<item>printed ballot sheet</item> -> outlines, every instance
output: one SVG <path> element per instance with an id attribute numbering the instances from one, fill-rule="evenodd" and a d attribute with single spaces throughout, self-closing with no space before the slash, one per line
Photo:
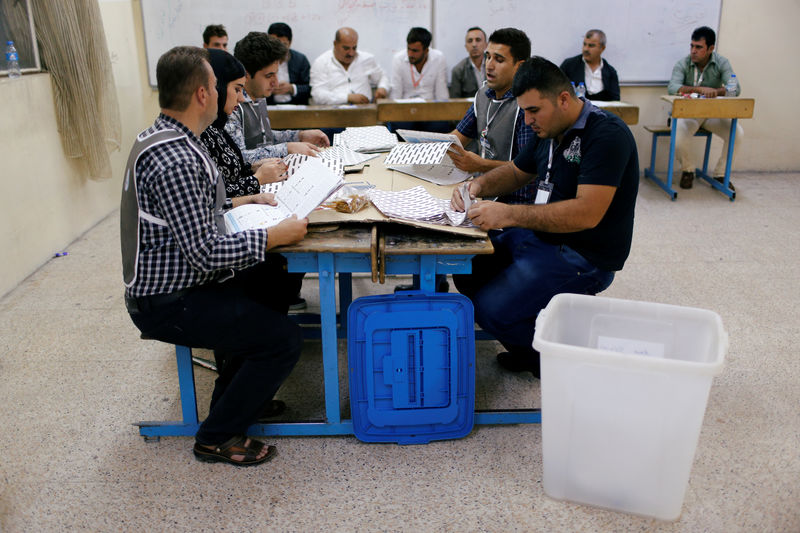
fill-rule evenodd
<path id="1" fill-rule="evenodd" d="M 287 181 L 298 170 L 300 166 L 312 156 L 301 154 L 289 154 L 283 158 L 283 162 L 287 165 L 286 177 Z M 322 158 L 321 155 L 318 159 L 325 165 L 329 167 L 333 173 L 342 178 L 344 177 L 344 164 L 339 158 Z M 279 181 L 260 185 L 260 193 L 269 193 L 276 194 L 286 181 Z"/>
<path id="2" fill-rule="evenodd" d="M 319 157 L 324 160 L 339 160 L 343 166 L 352 166 L 359 165 L 374 158 L 378 158 L 380 154 L 376 153 L 366 154 L 360 153 L 343 146 L 331 146 L 320 151 Z"/>
<path id="3" fill-rule="evenodd" d="M 295 214 L 299 218 L 305 218 L 343 184 L 343 175 L 338 175 L 327 165 L 318 158 L 310 157 L 299 164 L 288 179 L 280 187 L 275 196 L 278 205 L 248 204 L 229 210 L 224 216 L 226 227 L 230 234 L 250 229 L 268 228 Z"/>
<path id="4" fill-rule="evenodd" d="M 439 185 L 450 185 L 462 182 L 469 178 L 469 174 L 455 167 L 447 153 L 452 142 L 421 142 L 419 143 L 401 143 L 393 148 L 385 160 L 385 164 L 388 168 L 414 176 Z"/>
<path id="5" fill-rule="evenodd" d="M 472 223 L 466 216 L 466 212 L 455 211 L 451 208 L 449 199 L 435 198 L 420 185 L 403 191 L 389 191 L 374 189 L 369 194 L 371 201 L 380 212 L 389 218 L 411 220 L 443 225 L 473 227 Z M 464 193 L 461 187 L 462 195 L 462 197 Z"/>
<path id="6" fill-rule="evenodd" d="M 449 133 L 428 132 L 415 130 L 399 129 L 398 128 L 397 133 L 404 141 L 411 143 L 420 143 L 441 142 L 452 143 L 464 148 L 456 135 Z"/>
<path id="7" fill-rule="evenodd" d="M 389 131 L 385 126 L 379 125 L 374 126 L 354 127 L 349 127 L 339 134 L 334 134 L 334 146 L 344 146 L 354 151 L 363 153 L 378 152 L 385 152 L 390 150 L 398 143 L 397 136 Z"/>

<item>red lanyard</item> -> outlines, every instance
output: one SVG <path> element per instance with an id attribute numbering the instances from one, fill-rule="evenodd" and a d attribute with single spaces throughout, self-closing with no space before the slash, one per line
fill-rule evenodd
<path id="1" fill-rule="evenodd" d="M 415 89 L 419 86 L 421 82 L 424 75 L 424 73 L 421 73 L 418 79 L 414 80 L 414 73 L 415 69 L 413 65 L 410 63 L 409 64 L 412 84 Z"/>

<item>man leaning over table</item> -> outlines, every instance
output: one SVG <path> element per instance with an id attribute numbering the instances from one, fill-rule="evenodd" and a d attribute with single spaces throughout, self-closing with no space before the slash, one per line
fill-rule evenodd
<path id="1" fill-rule="evenodd" d="M 525 122 L 523 110 L 518 106 L 511 90 L 513 80 L 519 66 L 531 55 L 531 42 L 524 32 L 515 28 L 503 28 L 491 33 L 485 57 L 487 83 L 475 94 L 475 101 L 452 133 L 457 136 L 465 148 L 474 139 L 473 151 L 453 147 L 456 152 L 449 155 L 457 168 L 471 173 L 484 173 L 514 158 L 534 135 L 531 129 Z M 531 198 L 531 186 L 525 185 L 519 190 L 503 196 L 501 200 L 508 203 L 527 203 Z"/>
<path id="2" fill-rule="evenodd" d="M 465 46 L 468 56 L 454 66 L 451 73 L 451 81 L 449 92 L 451 98 L 464 98 L 473 97 L 486 80 L 485 61 L 484 56 L 487 45 L 485 32 L 479 27 L 475 26 L 468 29 L 465 38 Z"/>
<path id="3" fill-rule="evenodd" d="M 497 355 L 499 365 L 513 372 L 528 371 L 539 377 L 539 355 L 532 346 L 536 317 L 554 295 L 561 293 L 595 294 L 608 287 L 628 256 L 632 238 L 634 211 L 639 179 L 638 156 L 634 138 L 622 119 L 576 97 L 569 80 L 556 65 L 540 57 L 533 57 L 522 65 L 515 76 L 512 90 L 536 136 L 515 159 L 470 182 L 469 191 L 472 197 L 490 197 L 517 189 L 524 184 L 535 180 L 536 198 L 527 205 L 511 205 L 493 201 L 477 201 L 469 208 L 468 217 L 480 228 L 488 230 L 495 252 L 488 256 L 477 256 L 472 260 L 472 274 L 453 276 L 457 288 L 474 303 L 476 323 L 495 337 L 508 351 Z M 457 190 L 452 197 L 453 208 L 463 210 L 465 206 Z"/>
<path id="4" fill-rule="evenodd" d="M 234 56 L 245 66 L 245 101 L 237 106 L 224 128 L 239 147 L 246 162 L 253 164 L 265 158 L 280 157 L 293 153 L 316 155 L 320 147 L 330 146 L 327 136 L 321 130 L 272 130 L 268 116 L 266 99 L 278 85 L 278 71 L 280 62 L 284 60 L 288 50 L 278 39 L 261 32 L 250 32 L 235 45 Z"/>
<path id="5" fill-rule="evenodd" d="M 725 86 L 733 73 L 732 67 L 727 59 L 714 51 L 716 38 L 715 33 L 711 28 L 705 26 L 695 29 L 691 36 L 690 54 L 675 64 L 668 87 L 668 94 L 697 94 L 708 99 L 726 95 Z M 684 189 L 692 188 L 695 175 L 696 162 L 691 153 L 691 138 L 702 127 L 721 137 L 724 142 L 722 153 L 714 168 L 712 176 L 717 181 L 723 184 L 726 166 L 730 132 L 732 119 L 716 118 L 697 119 L 691 118 L 679 118 L 676 125 L 676 156 L 682 171 L 680 187 Z M 734 147 L 734 159 L 742 138 L 743 128 L 737 123 Z M 740 94 L 741 86 L 737 85 L 736 96 Z M 731 182 L 730 189 L 736 190 Z"/>
<path id="6" fill-rule="evenodd" d="M 316 58 L 311 67 L 311 75 L 312 97 L 315 104 L 364 104 L 372 101 L 372 88 L 376 87 L 375 98 L 386 98 L 390 87 L 390 82 L 372 54 L 358 49 L 358 34 L 353 28 L 343 27 L 336 31 L 333 47 Z"/>
<path id="7" fill-rule="evenodd" d="M 143 337 L 169 343 L 213 350 L 219 371 L 211 398 L 209 413 L 195 434 L 194 455 L 200 460 L 246 466 L 262 463 L 274 457 L 276 448 L 245 436 L 248 426 L 276 412 L 276 400 L 271 399 L 299 359 L 302 345 L 302 330 L 285 315 L 288 297 L 279 278 L 284 273 L 267 250 L 302 240 L 307 231 L 307 219 L 290 218 L 271 228 L 226 234 L 222 214 L 229 205 L 220 174 L 198 137 L 217 117 L 218 98 L 215 77 L 205 50 L 193 47 L 176 47 L 165 53 L 156 64 L 160 113 L 151 127 L 138 135 L 130 154 L 124 178 L 120 214 L 120 231 L 126 308 Z M 271 195 L 255 195 L 254 203 L 275 203 Z"/>

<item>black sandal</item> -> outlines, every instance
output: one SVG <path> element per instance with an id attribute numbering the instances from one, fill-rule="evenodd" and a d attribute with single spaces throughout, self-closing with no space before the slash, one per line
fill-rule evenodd
<path id="1" fill-rule="evenodd" d="M 212 448 L 207 447 L 196 442 L 193 449 L 194 454 L 197 459 L 204 462 L 226 462 L 238 466 L 252 466 L 260 464 L 270 460 L 277 454 L 277 448 L 254 439 L 250 439 L 249 445 L 245 447 L 248 437 L 243 435 L 233 437 L 227 441 Z M 266 455 L 259 459 L 258 456 L 263 450 L 265 446 L 269 447 Z M 241 460 L 235 460 L 231 458 L 236 455 L 241 455 L 245 458 Z"/>

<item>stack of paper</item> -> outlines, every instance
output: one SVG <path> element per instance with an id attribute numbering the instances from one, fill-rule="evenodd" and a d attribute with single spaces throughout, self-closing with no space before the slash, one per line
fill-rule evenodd
<path id="1" fill-rule="evenodd" d="M 463 147 L 458 137 L 454 134 L 420 131 L 414 130 L 398 129 L 396 133 L 407 142 L 412 143 L 441 142 L 456 144 L 460 147 Z"/>
<path id="2" fill-rule="evenodd" d="M 387 191 L 376 189 L 369 192 L 370 199 L 377 209 L 387 217 L 422 222 L 445 225 L 472 227 L 472 223 L 466 216 L 466 212 L 458 212 L 451 208 L 449 199 L 436 198 L 429 194 L 423 186 L 417 186 L 403 191 Z"/>
<path id="3" fill-rule="evenodd" d="M 300 154 L 289 154 L 283 158 L 283 162 L 287 165 L 286 179 L 291 178 L 303 163 L 310 159 L 317 159 L 329 168 L 335 174 L 341 178 L 344 178 L 344 166 L 342 161 L 337 158 L 312 158 L 311 156 Z M 262 184 L 260 193 L 277 193 L 282 186 L 284 181 Z"/>
<path id="4" fill-rule="evenodd" d="M 421 143 L 402 143 L 395 146 L 385 160 L 385 165 L 389 168 L 441 185 L 450 185 L 459 183 L 469 178 L 469 174 L 455 167 L 447 152 L 452 142 L 423 142 Z"/>
<path id="5" fill-rule="evenodd" d="M 344 146 L 354 151 L 365 153 L 374 152 L 383 152 L 388 151 L 398 143 L 397 137 L 384 126 L 367 126 L 365 127 L 349 127 L 339 134 L 334 134 L 334 145 L 339 146 Z"/>
<path id="6" fill-rule="evenodd" d="M 276 206 L 260 204 L 246 204 L 228 211 L 224 216 L 226 226 L 229 234 L 246 230 L 271 227 L 295 214 L 299 218 L 305 218 L 341 186 L 344 182 L 342 175 L 338 175 L 318 158 L 310 157 L 301 163 L 275 194 Z"/>

